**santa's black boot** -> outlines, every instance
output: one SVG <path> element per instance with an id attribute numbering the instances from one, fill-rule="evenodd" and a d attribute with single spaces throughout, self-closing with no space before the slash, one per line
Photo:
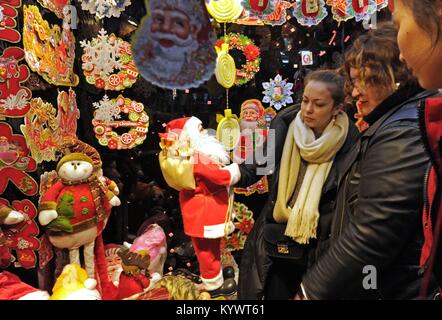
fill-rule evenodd
<path id="1" fill-rule="evenodd" d="M 230 296 L 236 293 L 237 287 L 235 280 L 233 278 L 229 278 L 224 280 L 223 285 L 219 288 L 208 292 L 211 296 L 211 298 L 214 298 L 222 296 Z"/>
<path id="2" fill-rule="evenodd" d="M 235 276 L 235 272 L 233 267 L 232 266 L 228 266 L 224 268 L 223 269 L 223 278 L 225 279 L 234 278 Z"/>

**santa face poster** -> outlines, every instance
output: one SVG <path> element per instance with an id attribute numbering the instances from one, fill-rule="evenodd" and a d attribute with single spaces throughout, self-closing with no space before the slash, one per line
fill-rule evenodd
<path id="1" fill-rule="evenodd" d="M 132 45 L 135 63 L 143 78 L 153 84 L 166 89 L 185 89 L 198 87 L 213 75 L 215 68 L 217 56 L 214 47 L 216 39 L 205 9 L 201 1 L 197 0 L 148 0 L 149 15 L 145 17 L 135 37 Z"/>

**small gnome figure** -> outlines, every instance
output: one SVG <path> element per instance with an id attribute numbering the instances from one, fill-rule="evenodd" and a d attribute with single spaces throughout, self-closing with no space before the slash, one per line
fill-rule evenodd
<path id="1" fill-rule="evenodd" d="M 134 251 L 125 246 L 118 251 L 118 255 L 121 257 L 123 270 L 120 275 L 117 300 L 121 300 L 142 292 L 150 286 L 150 276 L 148 272 L 148 268 L 150 263 L 150 256 L 148 250 L 140 250 Z"/>
<path id="2" fill-rule="evenodd" d="M 97 162 L 83 152 L 74 152 L 66 155 L 59 161 L 56 169 L 59 180 L 45 191 L 41 198 L 38 218 L 41 225 L 46 227 L 49 240 L 57 249 L 69 249 L 70 263 L 80 265 L 79 247 L 84 246 L 84 254 L 85 268 L 89 278 L 95 278 L 94 249 L 96 238 L 99 237 L 100 242 L 96 245 L 104 250 L 100 255 L 105 265 L 104 248 L 102 241 L 101 234 L 107 222 L 112 206 L 119 206 L 121 202 L 113 190 L 118 191 L 100 174 L 101 161 L 97 169 Z"/>

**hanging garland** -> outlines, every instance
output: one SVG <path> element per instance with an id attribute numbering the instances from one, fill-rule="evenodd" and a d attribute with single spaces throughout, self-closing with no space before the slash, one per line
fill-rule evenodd
<path id="1" fill-rule="evenodd" d="M 216 48 L 217 46 L 220 50 L 225 42 L 228 44 L 230 49 L 236 49 L 242 51 L 246 58 L 246 63 L 239 68 L 237 68 L 235 84 L 236 85 L 240 86 L 250 81 L 260 69 L 260 49 L 254 43 L 251 39 L 243 35 L 235 33 L 229 33 L 229 34 L 219 39 L 216 43 Z"/>
<path id="2" fill-rule="evenodd" d="M 220 247 L 222 252 L 229 251 L 236 251 L 243 250 L 245 242 L 254 225 L 253 213 L 247 206 L 242 203 L 238 202 L 234 202 L 233 207 L 235 214 L 233 221 L 235 228 L 234 232 L 226 237 L 221 239 Z"/>
<path id="3" fill-rule="evenodd" d="M 92 121 L 94 127 L 94 131 L 100 145 L 106 146 L 110 149 L 131 149 L 143 143 L 147 135 L 149 123 L 149 118 L 147 114 L 144 110 L 143 104 L 124 97 L 120 95 L 115 99 L 109 100 L 106 95 L 100 103 L 94 103 L 94 107 L 97 109 L 94 114 L 94 118 Z M 121 135 L 115 132 L 113 128 L 121 128 L 124 127 L 130 127 L 129 131 Z M 114 121 L 121 118 L 120 113 L 128 114 L 128 120 Z"/>

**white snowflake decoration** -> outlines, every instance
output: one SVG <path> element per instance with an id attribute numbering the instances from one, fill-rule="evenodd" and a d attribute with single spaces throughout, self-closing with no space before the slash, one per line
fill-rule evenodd
<path id="1" fill-rule="evenodd" d="M 107 77 L 117 69 L 122 68 L 123 64 L 120 62 L 118 50 L 123 41 L 117 37 L 110 39 L 105 29 L 101 29 L 97 38 L 92 39 L 91 41 L 87 40 L 80 41 L 80 45 L 84 49 L 83 70 L 92 70 L 93 68 L 95 74 L 99 74 L 103 78 Z"/>
<path id="2" fill-rule="evenodd" d="M 104 124 L 109 125 L 109 124 L 117 119 L 121 119 L 120 110 L 120 108 L 116 102 L 109 99 L 107 95 L 104 95 L 103 99 L 99 102 L 94 102 L 93 105 L 95 109 L 96 109 L 94 118 L 97 120 L 102 121 Z"/>
<path id="3" fill-rule="evenodd" d="M 279 110 L 288 104 L 293 103 L 292 95 L 293 83 L 290 83 L 282 79 L 281 75 L 278 74 L 274 79 L 270 79 L 270 82 L 265 82 L 262 84 L 264 89 L 263 93 L 264 95 L 263 102 L 268 103 L 277 110 Z"/>
<path id="4" fill-rule="evenodd" d="M 101 19 L 105 17 L 109 18 L 112 17 L 120 17 L 121 13 L 125 10 L 125 8 L 131 4 L 131 0 L 80 0 L 82 9 L 88 11 L 92 14 L 94 14 Z"/>

